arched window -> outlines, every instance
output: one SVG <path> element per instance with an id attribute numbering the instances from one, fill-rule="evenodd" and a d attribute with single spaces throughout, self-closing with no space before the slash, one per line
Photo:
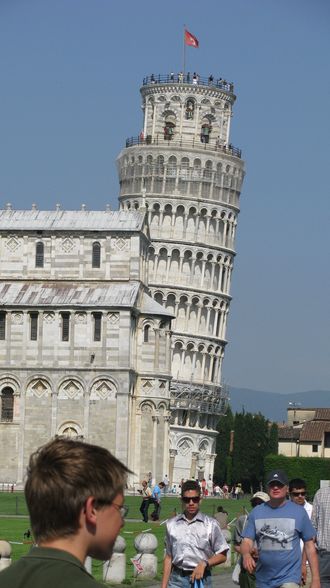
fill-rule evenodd
<path id="1" fill-rule="evenodd" d="M 5 340 L 6 336 L 6 312 L 2 311 L 0 311 L 0 340 Z"/>
<path id="2" fill-rule="evenodd" d="M 201 132 L 201 142 L 205 143 L 209 143 L 210 136 L 211 132 L 211 127 L 210 123 L 206 123 L 202 125 Z"/>
<path id="3" fill-rule="evenodd" d="M 91 314 L 93 314 L 94 324 L 94 341 L 101 341 L 101 331 L 102 317 L 102 313 L 99 312 L 95 312 Z"/>
<path id="4" fill-rule="evenodd" d="M 95 268 L 100 268 L 101 256 L 101 247 L 99 242 L 95 242 L 93 243 L 92 252 L 92 267 Z"/>
<path id="5" fill-rule="evenodd" d="M 36 248 L 35 263 L 35 267 L 39 268 L 43 268 L 44 266 L 44 243 L 40 241 L 36 243 Z"/>
<path id="6" fill-rule="evenodd" d="M 68 312 L 63 312 L 61 313 L 62 323 L 62 341 L 69 341 L 70 329 L 70 313 Z"/>
<path id="7" fill-rule="evenodd" d="M 195 103 L 193 99 L 188 99 L 186 103 L 185 112 L 185 118 L 188 120 L 192 120 L 194 117 Z"/>
<path id="8" fill-rule="evenodd" d="M 38 312 L 30 312 L 30 339 L 33 340 L 37 340 L 38 336 Z"/>
<path id="9" fill-rule="evenodd" d="M 11 387 L 6 387 L 2 390 L 1 397 L 1 421 L 10 422 L 14 421 L 13 420 L 14 398 L 14 393 Z"/>
<path id="10" fill-rule="evenodd" d="M 168 121 L 165 123 L 164 132 L 164 139 L 166 140 L 170 140 L 172 139 L 174 135 L 175 125 L 173 122 Z"/>
<path id="11" fill-rule="evenodd" d="M 149 337 L 150 325 L 146 325 L 144 328 L 144 336 L 143 341 L 145 342 L 149 342 Z"/>

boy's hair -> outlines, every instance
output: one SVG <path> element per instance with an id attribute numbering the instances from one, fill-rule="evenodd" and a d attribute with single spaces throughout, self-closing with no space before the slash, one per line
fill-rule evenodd
<path id="1" fill-rule="evenodd" d="M 306 489 L 307 486 L 306 481 L 300 478 L 298 478 L 290 480 L 289 485 L 289 492 L 290 492 L 294 489 L 292 488 L 301 489 Z"/>
<path id="2" fill-rule="evenodd" d="M 198 482 L 194 480 L 187 480 L 182 484 L 181 491 L 181 495 L 183 498 L 184 493 L 191 490 L 196 491 L 200 497 L 201 491 L 200 486 Z"/>
<path id="3" fill-rule="evenodd" d="M 117 494 L 123 491 L 126 481 L 126 476 L 130 471 L 105 448 L 58 436 L 31 455 L 27 471 L 27 480 L 25 486 L 25 495 L 35 541 L 40 542 L 51 539 L 75 534 L 79 528 L 79 515 L 89 495 L 95 497 L 95 506 L 99 508 L 106 505 L 110 505 Z"/>

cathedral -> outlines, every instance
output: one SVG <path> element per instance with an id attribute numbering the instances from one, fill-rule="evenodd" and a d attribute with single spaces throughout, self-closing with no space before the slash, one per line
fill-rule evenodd
<path id="1" fill-rule="evenodd" d="M 144 79 L 141 87 L 143 126 L 139 136 L 128 138 L 117 160 L 120 188 L 118 211 L 88 211 L 84 205 L 79 211 L 53 210 L 14 210 L 9 203 L 0 214 L 0 443 L 5 450 L 0 455 L 0 482 L 22 486 L 30 453 L 56 435 L 75 437 L 107 447 L 132 470 L 128 483 L 132 488 L 151 472 L 154 479 L 160 481 L 167 474 L 171 483 L 179 483 L 182 478 L 213 476 L 217 422 L 226 405 L 226 395 L 221 382 L 222 363 L 226 344 L 226 326 L 230 303 L 230 285 L 235 253 L 234 244 L 244 167 L 240 151 L 230 143 L 230 124 L 235 97 L 233 84 L 221 79 L 171 75 L 165 76 L 152 75 Z"/>

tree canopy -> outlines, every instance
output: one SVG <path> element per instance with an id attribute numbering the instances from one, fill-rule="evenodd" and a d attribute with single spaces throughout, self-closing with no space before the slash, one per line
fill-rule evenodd
<path id="1" fill-rule="evenodd" d="M 217 457 L 215 463 L 214 478 L 217 482 L 233 484 L 240 482 L 245 492 L 250 492 L 259 489 L 264 477 L 265 469 L 265 457 L 270 454 L 277 454 L 278 434 L 277 425 L 268 421 L 263 415 L 243 412 L 233 415 L 229 406 L 226 415 L 220 418 L 217 428 L 219 433 L 217 439 Z"/>

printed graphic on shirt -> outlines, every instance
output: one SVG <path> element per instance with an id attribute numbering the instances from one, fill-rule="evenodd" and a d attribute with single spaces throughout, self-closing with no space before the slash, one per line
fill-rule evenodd
<path id="1" fill-rule="evenodd" d="M 292 550 L 293 546 L 292 543 L 295 532 L 295 520 L 290 518 L 271 518 L 269 519 L 257 519 L 256 524 L 257 540 L 259 549 L 266 551 L 288 550 Z"/>

